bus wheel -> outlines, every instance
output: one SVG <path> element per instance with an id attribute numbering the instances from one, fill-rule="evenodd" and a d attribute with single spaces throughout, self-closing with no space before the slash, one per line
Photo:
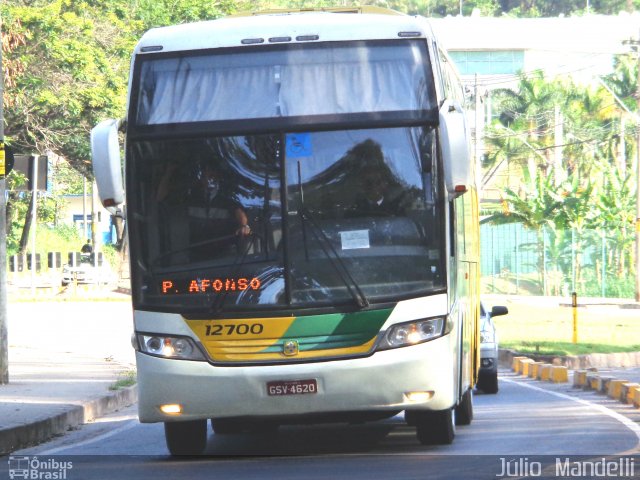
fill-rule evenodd
<path id="1" fill-rule="evenodd" d="M 206 420 L 196 420 L 192 421 L 165 422 L 165 437 L 167 446 L 171 455 L 184 456 L 199 455 L 203 453 L 205 449 L 207 441 L 207 424 Z"/>
<path id="2" fill-rule="evenodd" d="M 473 397 L 472 388 L 467 389 L 455 411 L 455 417 L 456 425 L 468 425 L 472 422 L 473 416 Z"/>
<path id="3" fill-rule="evenodd" d="M 416 412 L 416 431 L 419 442 L 424 445 L 451 444 L 455 437 L 455 408 L 451 408 L 446 410 L 429 412 Z"/>

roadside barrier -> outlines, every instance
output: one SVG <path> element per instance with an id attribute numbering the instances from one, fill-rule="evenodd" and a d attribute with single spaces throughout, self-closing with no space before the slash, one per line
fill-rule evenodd
<path id="1" fill-rule="evenodd" d="M 640 386 L 640 384 L 632 382 L 628 382 L 621 385 L 621 391 L 619 400 L 623 403 L 628 404 L 633 404 L 633 397 L 634 389 Z"/>
<path id="2" fill-rule="evenodd" d="M 551 376 L 552 370 L 553 365 L 548 363 L 543 365 L 540 369 L 540 373 L 539 380 L 544 381 L 549 381 L 551 380 Z"/>
<path id="3" fill-rule="evenodd" d="M 640 408 L 640 387 L 635 387 L 633 390 L 633 404 L 636 408 Z"/>
<path id="4" fill-rule="evenodd" d="M 610 382 L 609 388 L 607 393 L 610 398 L 613 398 L 619 400 L 621 393 L 622 386 L 623 384 L 628 382 L 628 380 L 615 379 Z"/>
<path id="5" fill-rule="evenodd" d="M 551 373 L 551 381 L 554 383 L 568 383 L 568 368 L 564 366 L 557 366 L 553 365 Z"/>
<path id="6" fill-rule="evenodd" d="M 516 374 L 542 381 L 548 381 L 556 383 L 563 383 L 568 382 L 568 369 L 564 366 L 554 365 L 543 362 L 537 362 L 527 357 L 513 357 L 512 369 Z"/>
<path id="7" fill-rule="evenodd" d="M 626 404 L 632 405 L 636 408 L 640 408 L 640 383 L 632 382 L 625 379 L 620 379 L 607 375 L 601 375 L 596 368 L 573 370 L 572 379 L 574 388 L 594 391 Z M 568 367 L 541 362 L 537 362 L 525 356 L 513 356 L 511 368 L 514 373 L 536 380 L 557 383 L 569 383 L 569 371 Z"/>

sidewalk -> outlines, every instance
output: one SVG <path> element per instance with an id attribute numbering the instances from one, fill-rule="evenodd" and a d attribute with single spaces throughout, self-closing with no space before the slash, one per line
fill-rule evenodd
<path id="1" fill-rule="evenodd" d="M 7 454 L 25 447 L 41 443 L 102 415 L 135 403 L 137 399 L 137 386 L 115 388 L 116 382 L 130 379 L 135 370 L 133 352 L 129 339 L 132 328 L 129 302 L 116 298 L 85 298 L 80 301 L 19 301 L 10 295 L 8 309 L 9 365 L 9 383 L 0 387 L 0 455 Z"/>
<path id="2" fill-rule="evenodd" d="M 91 421 L 97 417 L 135 403 L 137 396 L 136 386 L 110 390 L 119 379 L 125 378 L 130 368 L 108 360 L 67 352 L 46 352 L 36 349 L 15 346 L 9 348 L 10 382 L 6 385 L 0 385 L 0 455 L 43 442 L 72 428 Z"/>

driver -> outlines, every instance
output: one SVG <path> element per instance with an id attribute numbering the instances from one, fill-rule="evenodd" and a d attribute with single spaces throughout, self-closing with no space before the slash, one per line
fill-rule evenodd
<path id="1" fill-rule="evenodd" d="M 188 212 L 190 227 L 190 242 L 193 252 L 198 252 L 208 257 L 215 256 L 222 256 L 238 249 L 240 241 L 251 234 L 251 230 L 245 210 L 225 188 L 221 172 L 209 163 L 205 163 L 196 171 L 195 180 L 188 192 Z"/>

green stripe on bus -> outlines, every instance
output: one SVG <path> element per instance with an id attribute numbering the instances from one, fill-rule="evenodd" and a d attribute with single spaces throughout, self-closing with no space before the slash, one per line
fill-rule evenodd
<path id="1" fill-rule="evenodd" d="M 321 350 L 339 348 L 347 348 L 364 344 L 377 335 L 380 329 L 391 313 L 392 309 L 384 309 L 371 311 L 340 314 L 310 315 L 296 318 L 292 324 L 283 335 L 281 341 L 262 351 L 266 353 L 282 351 L 282 343 L 286 340 L 298 340 L 300 351 Z"/>

